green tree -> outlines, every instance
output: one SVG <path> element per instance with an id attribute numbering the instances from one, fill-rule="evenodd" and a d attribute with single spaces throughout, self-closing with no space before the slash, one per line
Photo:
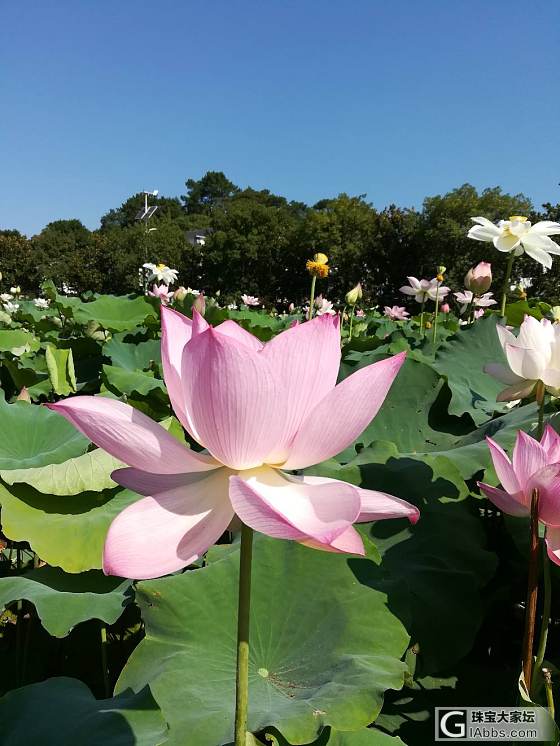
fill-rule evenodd
<path id="1" fill-rule="evenodd" d="M 183 201 L 187 213 L 192 214 L 210 214 L 214 210 L 218 208 L 223 208 L 228 201 L 241 190 L 228 179 L 223 172 L 209 171 L 199 180 L 189 179 L 184 183 L 187 188 L 187 194 L 180 197 Z"/>
<path id="2" fill-rule="evenodd" d="M 145 201 L 145 197 L 143 193 L 137 193 L 126 200 L 119 208 L 111 209 L 101 217 L 100 224 L 103 231 L 110 230 L 116 228 L 125 228 L 134 226 L 138 222 L 137 216 L 140 211 L 144 209 Z M 150 206 L 157 205 L 158 208 L 150 220 L 150 225 L 163 220 L 179 220 L 184 218 L 184 209 L 180 201 L 177 197 L 149 196 L 148 202 Z"/>

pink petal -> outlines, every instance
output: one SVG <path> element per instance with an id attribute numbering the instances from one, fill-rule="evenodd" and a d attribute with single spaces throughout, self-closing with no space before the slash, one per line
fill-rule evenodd
<path id="1" fill-rule="evenodd" d="M 374 363 L 355 372 L 331 390 L 309 414 L 298 431 L 290 447 L 290 454 L 282 468 L 291 469 L 303 468 L 330 458 L 339 453 L 354 441 L 377 414 L 407 354 L 403 352 L 390 358 Z"/>
<path id="2" fill-rule="evenodd" d="M 161 347 L 163 374 L 173 410 L 181 423 L 194 438 L 196 436 L 186 414 L 184 403 L 184 394 L 181 382 L 181 365 L 183 349 L 192 336 L 192 321 L 182 314 L 167 307 L 161 307 L 161 322 L 162 328 Z"/>
<path id="3" fill-rule="evenodd" d="M 521 492 L 521 487 L 515 473 L 509 458 L 503 449 L 492 439 L 487 436 L 486 440 L 489 448 L 493 463 L 498 479 L 505 491 L 511 495 Z"/>
<path id="4" fill-rule="evenodd" d="M 298 542 L 308 547 L 334 553 L 346 553 L 364 555 L 365 553 L 362 539 L 358 531 L 352 525 L 338 537 L 328 545 L 322 544 L 317 541 L 310 539 Z"/>
<path id="5" fill-rule="evenodd" d="M 120 401 L 99 396 L 77 396 L 46 406 L 62 415 L 95 444 L 123 462 L 139 469 L 168 474 L 174 474 L 188 471 L 197 472 L 212 470 L 220 466 L 212 458 L 204 454 L 199 454 L 185 447 L 160 425 L 136 409 Z"/>
<path id="6" fill-rule="evenodd" d="M 386 493 L 382 492 L 358 488 L 362 505 L 360 514 L 357 520 L 359 522 L 364 522 L 403 517 L 408 518 L 413 525 L 420 519 L 420 512 L 418 508 L 404 500 Z"/>
<path id="7" fill-rule="evenodd" d="M 545 467 L 547 463 L 547 455 L 545 449 L 541 446 L 539 442 L 524 432 L 520 430 L 517 435 L 513 451 L 513 457 L 512 462 L 514 471 L 521 489 L 527 492 L 526 486 L 531 476 Z M 508 488 L 507 492 L 512 492 Z M 528 498 L 530 501 L 530 492 Z"/>
<path id="8" fill-rule="evenodd" d="M 163 480 L 162 485 L 163 491 L 144 498 L 131 505 L 116 517 L 109 529 L 104 547 L 103 568 L 105 574 L 136 579 L 154 578 L 176 571 L 192 563 L 212 545 L 226 529 L 233 517 L 233 511 L 227 497 L 227 469 L 221 469 L 210 474 L 200 475 L 183 475 L 183 483 L 169 488 L 169 481 Z"/>
<path id="9" fill-rule="evenodd" d="M 249 473 L 230 477 L 230 499 L 236 513 L 243 522 L 258 531 L 273 537 L 301 541 L 312 539 L 322 544 L 330 545 L 346 531 L 358 517 L 361 503 L 357 489 L 350 484 L 332 481 L 327 484 L 313 485 L 305 482 L 302 478 L 292 477 L 272 468 L 265 467 Z"/>
<path id="10" fill-rule="evenodd" d="M 193 305 L 192 312 L 192 337 L 193 337 L 207 330 L 209 325 L 204 318 Z"/>
<path id="11" fill-rule="evenodd" d="M 547 454 L 547 461 L 549 464 L 560 461 L 560 435 L 554 430 L 550 424 L 547 424 L 540 442 Z"/>
<path id="12" fill-rule="evenodd" d="M 560 464 L 553 464 L 545 467 L 532 475 L 527 484 L 526 493 L 529 500 L 532 498 L 533 491 L 537 488 L 539 496 L 538 509 L 539 518 L 546 526 L 560 526 Z"/>
<path id="13" fill-rule="evenodd" d="M 404 500 L 386 493 L 355 487 L 358 491 L 361 501 L 361 510 L 356 522 L 366 522 L 394 518 L 407 518 L 414 524 L 420 519 L 420 512 L 418 508 Z M 301 478 L 305 484 L 316 485 L 324 485 L 336 483 L 344 485 L 347 483 L 327 478 L 307 475 Z"/>
<path id="14" fill-rule="evenodd" d="M 340 364 L 340 332 L 338 326 L 338 318 L 325 314 L 283 332 L 266 344 L 261 354 L 267 359 L 283 383 L 281 398 L 277 412 L 282 419 L 282 436 L 266 459 L 267 463 L 281 463 L 285 461 L 289 452 L 288 447 L 307 415 L 335 386 Z"/>
<path id="15" fill-rule="evenodd" d="M 515 495 L 510 495 L 502 489 L 496 488 L 479 482 L 478 486 L 493 504 L 501 511 L 506 514 L 518 517 L 525 517 L 529 515 L 530 511 L 526 504 L 523 502 L 524 498 L 523 493 L 518 493 Z"/>
<path id="16" fill-rule="evenodd" d="M 215 327 L 215 331 L 233 338 L 255 351 L 258 351 L 262 349 L 264 345 L 259 339 L 232 320 L 228 319 Z"/>
<path id="17" fill-rule="evenodd" d="M 535 386 L 535 381 L 526 381 L 522 379 L 520 381 L 506 388 L 499 393 L 496 398 L 496 402 L 502 402 L 513 401 L 526 398 L 530 396 Z"/>
<path id="18" fill-rule="evenodd" d="M 552 527 L 548 527 L 546 535 L 547 554 L 551 561 L 560 566 L 560 528 Z"/>
<path id="19" fill-rule="evenodd" d="M 222 463 L 236 469 L 248 469 L 262 464 L 266 456 L 278 440 L 282 423 L 278 409 L 280 405 L 279 394 L 283 389 L 277 374 L 264 357 L 236 339 L 218 332 L 210 327 L 205 331 L 199 334 L 185 347 L 183 355 L 182 374 L 187 414 L 198 434 L 198 440 Z"/>

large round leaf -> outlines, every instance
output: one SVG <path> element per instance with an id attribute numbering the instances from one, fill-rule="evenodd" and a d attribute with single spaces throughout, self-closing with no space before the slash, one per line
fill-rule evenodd
<path id="1" fill-rule="evenodd" d="M 166 726 L 156 705 L 147 689 L 137 694 L 126 693 L 112 699 L 96 700 L 86 685 L 76 679 L 59 677 L 11 691 L 0 700 L 0 720 L 2 724 L 2 746 L 20 746 L 24 744 L 42 744 L 46 746 L 95 746 L 102 744 L 113 746 L 156 746 L 165 742 Z"/>
<path id="2" fill-rule="evenodd" d="M 449 412 L 455 415 L 469 414 L 477 425 L 483 424 L 495 411 L 503 412 L 507 411 L 507 404 L 495 402 L 497 395 L 505 386 L 482 370 L 487 363 L 507 363 L 496 332 L 497 316 L 490 316 L 465 329 L 442 344 L 436 354 L 433 367 L 440 374 L 446 376 L 452 395 Z"/>
<path id="3" fill-rule="evenodd" d="M 325 724 L 347 731 L 368 725 L 378 715 L 385 689 L 401 687 L 405 665 L 399 660 L 409 640 L 401 623 L 389 610 L 385 594 L 375 589 L 374 577 L 381 584 L 383 572 L 369 560 L 324 553 L 287 542 L 257 536 L 254 552 L 251 628 L 249 729 L 256 733 L 267 726 L 276 726 L 287 739 L 301 744 L 314 739 Z M 121 691 L 131 686 L 137 692 L 148 683 L 169 724 L 172 744 L 187 746 L 216 746 L 229 743 L 233 736 L 238 567 L 239 553 L 234 549 L 206 567 L 175 576 L 139 583 L 137 597 L 146 627 L 146 636 L 127 663 L 116 688 Z M 367 566 L 370 587 L 358 582 L 355 575 Z"/>
<path id="4" fill-rule="evenodd" d="M 18 469 L 43 466 L 47 464 L 59 463 L 86 452 L 90 442 L 77 430 L 61 416 L 44 407 L 20 401 L 8 405 L 1 397 L 0 402 L 0 420 L 2 424 L 0 431 L 0 469 Z"/>
<path id="5" fill-rule="evenodd" d="M 106 490 L 102 492 L 86 492 L 73 496 L 63 496 L 45 495 L 24 484 L 7 487 L 0 484 L 0 504 L 2 508 L 2 528 L 5 535 L 15 541 L 27 541 L 38 556 L 51 565 L 59 566 L 67 572 L 76 573 L 91 569 L 100 569 L 102 565 L 102 549 L 109 525 L 119 512 L 139 498 L 137 494 L 126 490 Z"/>
<path id="6" fill-rule="evenodd" d="M 326 728 L 317 740 L 306 746 L 406 746 L 400 738 L 388 735 L 375 728 L 362 729 L 358 731 L 350 732 L 333 731 L 332 729 Z M 272 741 L 273 746 L 296 746 L 289 743 L 281 734 L 274 730 L 270 731 L 267 730 L 266 737 Z"/>
<path id="7" fill-rule="evenodd" d="M 118 619 L 126 605 L 132 598 L 132 581 L 103 575 L 100 571 L 93 570 L 76 575 L 68 575 L 58 568 L 46 566 L 21 575 L 16 575 L 0 578 L 0 605 L 6 606 L 14 601 L 25 600 L 33 603 L 43 626 L 54 637 L 64 637 L 79 623 L 94 618 L 112 624 Z"/>
<path id="8" fill-rule="evenodd" d="M 63 496 L 68 495 L 77 495 L 82 492 L 91 491 L 97 492 L 115 487 L 116 483 L 111 478 L 111 472 L 124 465 L 102 449 L 96 449 L 82 455 L 59 464 L 51 464 L 41 467 L 25 469 L 0 470 L 0 475 L 7 484 L 25 483 L 44 494 Z"/>
<path id="9" fill-rule="evenodd" d="M 15 329 L 11 330 L 0 330 L 0 352 L 9 352 L 15 356 L 19 356 L 30 351 L 35 351 L 39 349 L 39 340 L 30 332 L 23 329 Z"/>
<path id="10" fill-rule="evenodd" d="M 91 302 L 78 304 L 73 310 L 74 319 L 81 323 L 86 324 L 90 321 L 95 321 L 109 331 L 121 331 L 128 330 L 141 325 L 150 317 L 155 318 L 155 312 L 153 307 L 144 297 L 140 296 L 133 299 L 125 296 L 118 296 L 104 295 Z"/>
<path id="11" fill-rule="evenodd" d="M 142 341 L 135 344 L 122 341 L 118 339 L 113 338 L 103 345 L 103 354 L 111 359 L 113 365 L 123 368 L 130 371 L 143 370 L 147 370 L 150 366 L 152 362 L 161 363 L 160 340 L 152 340 Z"/>

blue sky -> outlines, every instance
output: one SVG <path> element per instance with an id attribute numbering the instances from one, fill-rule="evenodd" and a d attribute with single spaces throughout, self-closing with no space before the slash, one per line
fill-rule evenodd
<path id="1" fill-rule="evenodd" d="M 560 200 L 558 62 L 559 3 L 486 0 L 298 0 L 215 0 L 205 3 L 182 0 L 30 0 L 3 4 L 0 37 L 0 227 L 36 233 L 50 220 L 76 217 L 94 229 L 101 215 L 136 191 L 155 188 L 168 195 L 182 195 L 186 177 L 199 178 L 206 170 L 223 170 L 237 185 L 265 188 L 308 203 L 343 192 L 365 194 L 378 208 L 390 203 L 420 206 L 425 195 L 442 193 L 467 181 L 479 187 L 500 185 L 509 192 L 525 192 L 537 203 Z"/>

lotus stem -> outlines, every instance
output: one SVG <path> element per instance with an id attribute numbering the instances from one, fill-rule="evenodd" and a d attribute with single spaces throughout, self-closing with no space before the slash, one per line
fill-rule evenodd
<path id="1" fill-rule="evenodd" d="M 551 612 L 551 584 L 550 561 L 548 557 L 546 545 L 546 527 L 545 529 L 545 535 L 541 542 L 542 547 L 543 569 L 543 590 L 544 594 L 543 603 L 541 627 L 535 663 L 535 668 L 531 685 L 532 692 L 536 688 L 539 674 L 543 672 L 542 668 L 545 657 Z"/>
<path id="2" fill-rule="evenodd" d="M 530 528 L 530 542 L 528 575 L 527 596 L 525 618 L 525 626 L 522 651 L 524 681 L 528 692 L 531 686 L 533 663 L 533 650 L 535 626 L 538 585 L 538 551 L 539 547 L 538 524 L 538 503 L 539 499 L 538 490 L 534 489 L 532 494 Z"/>
<path id="3" fill-rule="evenodd" d="M 538 423 L 537 428 L 536 439 L 540 441 L 542 437 L 544 430 L 544 415 L 545 393 L 545 387 L 542 381 L 538 381 L 536 385 L 535 392 L 536 400 L 538 407 Z"/>
<path id="4" fill-rule="evenodd" d="M 424 317 L 425 297 L 422 301 L 421 306 L 421 314 L 420 327 L 420 331 L 421 339 L 424 339 Z"/>
<path id="5" fill-rule="evenodd" d="M 546 697 L 547 701 L 547 705 L 550 715 L 553 720 L 555 719 L 555 707 L 553 694 L 552 681 L 552 675 L 550 669 L 546 668 L 542 670 L 542 672 L 544 677 Z"/>
<path id="6" fill-rule="evenodd" d="M 111 696 L 108 672 L 107 640 L 107 634 L 106 625 L 101 621 L 100 633 L 101 643 L 101 654 L 102 668 L 104 691 L 105 697 L 108 698 Z"/>
<path id="7" fill-rule="evenodd" d="M 316 276 L 314 274 L 311 281 L 310 300 L 308 314 L 308 320 L 311 320 L 313 316 L 313 308 L 315 293 Z"/>
<path id="8" fill-rule="evenodd" d="M 506 314 L 505 312 L 507 296 L 510 280 L 513 262 L 515 257 L 514 256 L 514 252 L 510 252 L 507 263 L 506 267 L 506 271 L 502 294 L 501 309 L 501 317 L 504 318 Z"/>
<path id="9" fill-rule="evenodd" d="M 432 334 L 432 343 L 435 347 L 436 340 L 437 330 L 438 319 L 439 299 L 439 293 L 440 283 L 438 283 L 436 290 L 434 322 Z"/>
<path id="10" fill-rule="evenodd" d="M 350 316 L 349 333 L 349 340 L 351 340 L 352 336 L 353 321 L 354 315 L 355 306 L 351 306 Z"/>
<path id="11" fill-rule="evenodd" d="M 243 523 L 241 534 L 238 604 L 237 645 L 236 698 L 235 721 L 235 746 L 246 746 L 248 710 L 248 674 L 251 578 L 252 560 L 253 530 Z M 313 288 L 315 278 L 313 278 L 312 287 Z"/>

